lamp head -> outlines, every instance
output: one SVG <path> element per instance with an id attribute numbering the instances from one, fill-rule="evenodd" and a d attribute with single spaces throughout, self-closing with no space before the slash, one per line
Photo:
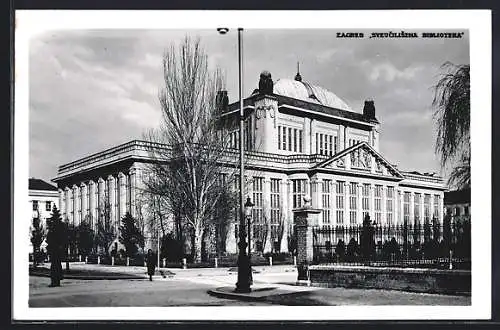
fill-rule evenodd
<path id="1" fill-rule="evenodd" d="M 255 205 L 251 202 L 250 197 L 247 197 L 246 203 L 243 205 L 247 208 L 250 208 L 254 206 Z"/>
<path id="2" fill-rule="evenodd" d="M 220 34 L 224 35 L 225 34 L 229 31 L 229 28 L 217 28 L 217 30 Z"/>

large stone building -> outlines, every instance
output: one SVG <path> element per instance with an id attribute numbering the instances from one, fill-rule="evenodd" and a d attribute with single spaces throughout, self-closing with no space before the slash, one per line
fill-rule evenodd
<path id="1" fill-rule="evenodd" d="M 361 224 L 365 213 L 378 224 L 427 223 L 443 220 L 443 194 L 445 187 L 442 178 L 432 173 L 409 172 L 398 169 L 393 160 L 388 160 L 379 152 L 379 146 L 383 141 L 379 133 L 381 123 L 377 120 L 374 102 L 369 100 L 360 111 L 353 110 L 341 99 L 332 92 L 304 81 L 298 73 L 294 79 L 279 79 L 273 85 L 268 74 L 263 74 L 257 91 L 244 100 L 248 194 L 255 205 L 253 210 L 254 231 L 252 249 L 288 251 L 287 239 L 292 229 L 293 209 L 300 207 L 306 194 L 311 196 L 313 206 L 323 210 L 320 226 Z M 137 197 L 141 186 L 141 174 L 149 162 L 153 161 L 148 152 L 149 142 L 135 140 L 61 166 L 54 181 L 58 184 L 62 215 L 76 224 L 86 218 L 94 221 L 108 204 L 113 224 L 118 225 L 119 220 L 128 210 L 136 217 L 141 207 Z M 239 116 L 239 101 L 224 107 L 222 115 L 229 122 L 237 123 Z M 265 247 L 259 240 L 258 227 L 265 219 L 270 219 L 270 229 Z M 236 252 L 236 223 L 230 225 L 226 248 L 228 252 Z M 234 125 L 231 140 L 234 148 L 238 148 L 238 129 Z"/>

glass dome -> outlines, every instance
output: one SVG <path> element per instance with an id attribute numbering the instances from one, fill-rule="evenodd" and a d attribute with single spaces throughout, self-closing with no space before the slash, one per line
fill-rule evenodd
<path id="1" fill-rule="evenodd" d="M 345 102 L 332 92 L 318 86 L 313 85 L 303 81 L 288 79 L 278 79 L 273 86 L 273 93 L 276 94 L 293 98 L 313 103 L 321 104 L 330 107 L 349 111 L 353 111 Z"/>

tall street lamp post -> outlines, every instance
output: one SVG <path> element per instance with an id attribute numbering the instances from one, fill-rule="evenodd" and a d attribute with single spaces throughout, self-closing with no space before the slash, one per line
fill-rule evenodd
<path id="1" fill-rule="evenodd" d="M 250 271 L 249 274 L 249 278 L 250 284 L 253 284 L 252 270 L 251 267 L 251 246 L 250 242 L 251 238 L 251 228 L 252 212 L 252 208 L 255 204 L 251 202 L 250 197 L 247 196 L 247 200 L 244 206 L 245 206 L 245 211 L 247 222 L 248 245 L 248 258 Z"/>
<path id="2" fill-rule="evenodd" d="M 246 240 L 245 221 L 244 194 L 245 187 L 244 170 L 244 122 L 243 87 L 243 60 L 242 37 L 243 28 L 238 28 L 238 41 L 239 91 L 240 117 L 239 130 L 240 168 L 240 193 L 239 191 L 240 206 L 239 243 L 238 244 L 239 249 L 238 264 L 238 280 L 236 284 L 235 292 L 247 293 L 251 291 L 251 276 L 250 261 L 246 251 L 247 244 Z M 217 31 L 221 34 L 225 34 L 230 30 L 227 28 L 218 28 Z"/>

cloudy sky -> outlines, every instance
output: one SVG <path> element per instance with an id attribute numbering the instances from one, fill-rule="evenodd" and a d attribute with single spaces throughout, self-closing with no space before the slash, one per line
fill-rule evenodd
<path id="1" fill-rule="evenodd" d="M 85 156 L 133 139 L 140 139 L 144 131 L 157 125 L 160 119 L 160 109 L 157 94 L 162 82 L 161 58 L 164 50 L 187 35 L 200 38 L 212 68 L 219 67 L 225 71 L 230 102 L 237 101 L 237 37 L 235 29 L 222 36 L 214 30 L 117 30 L 92 30 L 50 31 L 36 36 L 30 40 L 29 67 L 30 109 L 29 116 L 29 136 L 30 176 L 50 180 L 56 176 L 58 166 Z M 398 165 L 400 169 L 426 172 L 441 171 L 434 152 L 435 130 L 431 104 L 433 95 L 432 86 L 439 80 L 440 66 L 447 61 L 459 64 L 469 64 L 469 42 L 467 33 L 461 39 L 336 39 L 336 30 L 253 30 L 244 31 L 244 87 L 246 96 L 257 87 L 260 72 L 265 69 L 271 72 L 273 79 L 294 77 L 298 60 L 303 80 L 330 90 L 345 101 L 354 111 L 361 112 L 364 100 L 370 98 L 375 101 L 377 119 L 381 122 L 380 151 L 389 161 Z"/>

